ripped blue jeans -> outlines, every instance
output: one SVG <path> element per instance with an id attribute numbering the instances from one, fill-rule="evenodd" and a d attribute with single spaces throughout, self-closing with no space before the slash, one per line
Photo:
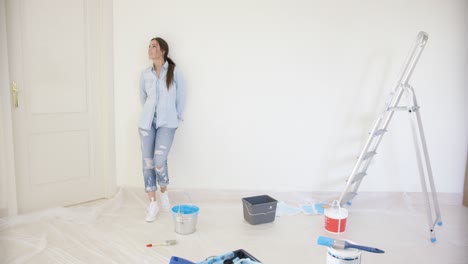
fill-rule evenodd
<path id="1" fill-rule="evenodd" d="M 139 132 L 141 143 L 143 165 L 143 172 L 145 188 L 146 192 L 156 191 L 157 187 L 156 183 L 161 187 L 166 187 L 169 183 L 167 160 L 169 152 L 171 148 L 175 133 L 176 128 L 172 128 L 160 127 L 156 130 L 156 117 L 153 121 L 150 131 L 139 128 Z"/>

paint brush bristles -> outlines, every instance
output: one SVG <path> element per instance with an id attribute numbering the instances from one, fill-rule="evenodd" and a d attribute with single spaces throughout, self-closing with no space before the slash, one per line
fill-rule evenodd
<path id="1" fill-rule="evenodd" d="M 168 246 L 177 244 L 177 241 L 175 240 L 165 240 L 167 241 L 157 244 L 147 244 L 146 247 L 164 246 Z"/>

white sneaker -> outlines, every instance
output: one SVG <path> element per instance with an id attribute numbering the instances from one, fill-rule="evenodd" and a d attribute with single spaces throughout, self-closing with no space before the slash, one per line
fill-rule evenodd
<path id="1" fill-rule="evenodd" d="M 168 193 L 167 189 L 163 194 L 161 191 L 160 196 L 161 206 L 164 211 L 170 211 L 171 207 L 168 194 Z"/>
<path id="2" fill-rule="evenodd" d="M 153 222 L 156 218 L 157 213 L 159 212 L 159 208 L 157 203 L 152 197 L 152 200 L 148 206 L 147 211 L 147 213 L 145 219 L 146 222 Z"/>

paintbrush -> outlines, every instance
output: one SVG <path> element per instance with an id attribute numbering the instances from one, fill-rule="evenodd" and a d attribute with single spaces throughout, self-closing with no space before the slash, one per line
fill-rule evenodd
<path id="1" fill-rule="evenodd" d="M 367 246 L 357 245 L 350 243 L 345 240 L 334 239 L 329 237 L 319 236 L 317 242 L 320 245 L 327 246 L 327 247 L 331 246 L 334 248 L 338 249 L 342 249 L 353 248 L 374 253 L 384 253 L 384 251 L 377 248 L 369 247 Z"/>
<path id="2" fill-rule="evenodd" d="M 158 244 L 147 244 L 146 247 L 164 246 L 168 246 L 177 244 L 176 240 L 167 240 L 163 242 Z"/>

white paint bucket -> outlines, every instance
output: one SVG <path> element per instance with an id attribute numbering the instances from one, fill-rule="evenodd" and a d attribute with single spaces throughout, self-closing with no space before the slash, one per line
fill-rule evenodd
<path id="1" fill-rule="evenodd" d="M 346 225 L 348 214 L 348 210 L 339 206 L 332 206 L 328 208 L 327 207 L 324 211 L 325 219 L 325 228 L 328 232 L 332 233 L 337 234 L 345 232 Z"/>
<path id="2" fill-rule="evenodd" d="M 344 249 L 337 249 L 332 247 L 328 247 L 326 264 L 360 264 L 361 262 L 361 251 L 357 249 L 352 248 Z"/>

